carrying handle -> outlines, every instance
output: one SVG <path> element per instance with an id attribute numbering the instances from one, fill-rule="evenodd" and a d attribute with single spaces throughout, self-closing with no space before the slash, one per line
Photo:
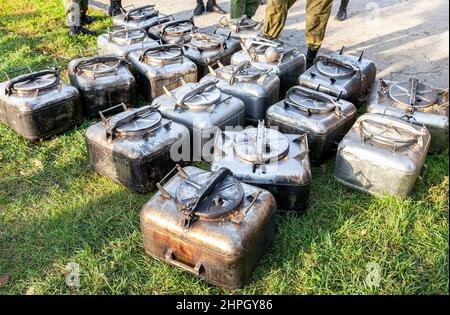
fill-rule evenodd
<path id="1" fill-rule="evenodd" d="M 180 101 L 176 100 L 176 102 L 179 107 L 183 107 L 185 105 L 185 101 L 209 88 L 210 87 L 215 86 L 218 82 L 218 80 L 208 80 L 203 83 L 198 84 L 195 88 L 189 91 L 185 94 L 182 97 Z"/>
<path id="2" fill-rule="evenodd" d="M 184 19 L 180 20 L 176 20 L 171 22 L 166 23 L 161 29 L 160 33 L 161 35 L 165 35 L 166 29 L 175 25 L 178 25 L 184 23 L 190 23 L 195 29 L 195 25 L 193 19 Z"/>
<path id="3" fill-rule="evenodd" d="M 56 70 L 44 70 L 36 72 L 27 74 L 15 78 L 9 81 L 5 88 L 5 93 L 8 97 L 12 93 L 15 85 L 19 83 L 24 82 L 35 79 L 39 77 L 51 74 L 55 76 L 57 80 L 55 86 L 59 86 L 60 85 L 60 81 L 58 73 Z M 37 90 L 37 94 L 39 94 L 39 90 Z"/>
<path id="4" fill-rule="evenodd" d="M 12 69 L 12 70 L 4 72 L 4 73 L 8 80 L 11 80 L 9 75 L 25 70 L 28 70 L 28 73 L 32 73 L 32 71 L 29 65 L 25 66 L 24 66 Z"/>
<path id="5" fill-rule="evenodd" d="M 329 96 L 319 92 L 310 91 L 306 89 L 299 86 L 294 86 L 287 91 L 285 100 L 284 102 L 285 106 L 291 106 L 296 108 L 302 111 L 307 113 L 309 115 L 313 113 L 317 113 L 318 114 L 323 113 L 327 113 L 337 109 L 335 108 L 340 108 L 339 104 L 337 104 L 336 100 Z M 322 109 L 318 108 L 311 108 L 303 105 L 303 104 L 292 101 L 289 97 L 291 94 L 295 94 L 296 90 L 297 91 L 314 101 L 316 100 L 333 104 Z"/>
<path id="6" fill-rule="evenodd" d="M 168 87 L 176 83 L 181 82 L 181 83 L 184 87 L 186 84 L 185 80 L 181 77 L 165 85 L 163 85 L 163 89 L 167 96 L 171 97 L 172 98 L 173 96 Z"/>
<path id="7" fill-rule="evenodd" d="M 183 270 L 191 273 L 198 276 L 203 272 L 203 266 L 201 262 L 197 262 L 193 267 L 186 264 L 180 261 L 176 260 L 176 258 L 171 248 L 169 248 L 166 253 L 165 256 L 165 260 L 170 264 L 180 268 Z"/>
<path id="8" fill-rule="evenodd" d="M 88 59 L 82 60 L 73 68 L 76 73 L 81 73 L 86 72 L 86 74 L 93 76 L 94 81 L 98 75 L 103 75 L 111 73 L 116 73 L 119 69 L 120 65 L 126 63 L 125 59 L 119 57 L 113 56 L 93 56 Z M 110 61 L 117 62 L 117 64 L 110 68 L 105 70 L 99 71 L 95 67 L 91 70 L 84 69 L 81 67 L 94 64 L 110 62 Z"/>
<path id="9" fill-rule="evenodd" d="M 220 69 L 224 67 L 224 66 L 220 60 L 217 60 L 215 63 L 208 65 L 208 69 L 211 74 L 215 76 L 217 75 L 217 74 L 214 68 L 212 67 L 216 65 L 218 65 L 216 66 Z"/>
<path id="10" fill-rule="evenodd" d="M 262 192 L 261 190 L 257 190 L 255 193 L 254 191 L 251 195 L 247 196 L 252 198 L 252 199 L 248 206 L 244 209 L 237 215 L 231 218 L 231 221 L 236 224 L 241 224 L 244 219 L 249 210 L 250 210 L 255 203 Z"/>
<path id="11" fill-rule="evenodd" d="M 127 21 L 128 21 L 132 18 L 131 15 L 137 12 L 145 10 L 150 8 L 154 8 L 156 6 L 151 4 L 150 5 L 146 5 L 141 7 L 134 8 L 126 12 L 125 15 L 124 20 Z M 156 16 L 159 13 L 156 9 L 150 17 Z"/>
<path id="12" fill-rule="evenodd" d="M 130 28 L 126 27 L 110 32 L 109 30 L 107 34 L 108 40 L 109 41 L 111 41 L 113 37 L 115 37 L 119 34 L 126 34 L 127 36 L 124 40 L 127 40 L 129 45 L 131 42 L 132 38 L 127 38 L 130 33 L 135 32 L 140 32 L 142 35 L 139 37 L 133 39 L 142 41 L 148 36 L 146 31 L 142 28 Z"/>
<path id="13" fill-rule="evenodd" d="M 161 194 L 163 198 L 167 199 L 171 199 L 173 197 L 164 189 L 163 185 L 166 183 L 168 178 L 172 176 L 175 171 L 177 171 L 183 179 L 187 179 L 188 175 L 182 168 L 179 164 L 177 164 L 172 168 L 156 185 Z"/>
<path id="14" fill-rule="evenodd" d="M 141 61 L 144 60 L 148 53 L 152 53 L 165 51 L 169 51 L 173 49 L 175 49 L 179 50 L 180 54 L 180 56 L 178 57 L 170 58 L 170 60 L 174 60 L 179 59 L 183 57 L 183 51 L 179 45 L 171 44 L 161 44 L 163 45 L 153 46 L 155 47 L 150 47 L 146 49 L 142 52 L 139 60 Z"/>
<path id="15" fill-rule="evenodd" d="M 238 64 L 237 66 L 233 67 L 233 69 L 230 80 L 229 79 L 229 84 L 231 85 L 235 82 L 235 78 L 237 74 L 238 74 L 243 70 L 251 66 L 251 62 L 247 60 L 248 61 L 243 61 Z"/>
<path id="16" fill-rule="evenodd" d="M 104 115 L 105 113 L 116 109 L 120 107 L 122 107 L 125 112 L 126 110 L 127 112 L 128 108 L 124 103 L 123 103 L 113 106 L 101 111 L 99 111 L 99 115 L 105 125 L 109 122 L 108 121 L 105 117 Z"/>
<path id="17" fill-rule="evenodd" d="M 416 78 L 411 78 L 409 79 L 410 87 L 410 98 L 409 102 L 411 106 L 415 106 L 416 105 L 417 93 L 418 83 L 418 79 Z"/>
<path id="18" fill-rule="evenodd" d="M 334 64 L 340 66 L 350 69 L 355 72 L 355 74 L 358 78 L 362 79 L 360 66 L 354 64 L 354 63 L 344 60 L 339 59 L 331 56 L 323 55 L 321 55 L 317 57 L 316 56 L 315 63 L 322 61 Z"/>

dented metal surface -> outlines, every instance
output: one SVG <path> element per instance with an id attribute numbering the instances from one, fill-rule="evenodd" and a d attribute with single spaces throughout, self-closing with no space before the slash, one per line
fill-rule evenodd
<path id="1" fill-rule="evenodd" d="M 246 111 L 246 124 L 257 125 L 258 121 L 264 119 L 267 108 L 278 101 L 279 97 L 280 81 L 277 75 L 268 70 L 253 67 L 249 61 L 245 61 L 238 65 L 223 66 L 221 63 L 217 69 L 210 69 L 210 74 L 202 78 L 200 82 L 204 82 L 208 80 L 218 80 L 217 87 L 223 92 L 241 99 L 245 105 Z"/>
<path id="2" fill-rule="evenodd" d="M 164 94 L 164 87 L 170 90 L 181 86 L 181 80 L 188 82 L 197 82 L 197 68 L 195 64 L 183 55 L 181 48 L 175 45 L 159 45 L 143 50 L 135 51 L 129 54 L 128 59 L 132 66 L 140 92 L 146 100 L 151 101 L 157 97 Z"/>
<path id="3" fill-rule="evenodd" d="M 215 139 L 214 156 L 211 165 L 211 170 L 216 171 L 222 167 L 229 168 L 237 179 L 242 181 L 268 190 L 273 194 L 277 202 L 277 209 L 300 212 L 306 209 L 308 205 L 311 184 L 312 180 L 307 139 L 307 135 L 289 134 L 282 134 L 276 130 L 263 127 L 265 122 L 261 121 L 257 128 L 250 128 L 243 131 L 232 131 L 218 132 Z"/>
<path id="4" fill-rule="evenodd" d="M 425 125 L 431 133 L 431 139 L 430 152 L 439 152 L 448 147 L 449 135 L 449 102 L 448 89 L 442 89 L 434 88 L 418 81 L 417 79 L 413 78 L 407 81 L 397 82 L 388 81 L 381 79 L 376 81 L 368 98 L 367 105 L 367 111 L 371 113 L 382 114 L 398 118 L 417 125 Z"/>
<path id="5" fill-rule="evenodd" d="M 239 18 L 230 20 L 223 16 L 219 21 L 219 27 L 215 30 L 215 34 L 218 34 L 231 37 L 232 38 L 240 40 L 243 44 L 248 38 L 255 38 L 262 29 L 264 22 L 258 22 L 246 16 L 243 16 Z"/>
<path id="6" fill-rule="evenodd" d="M 208 282 L 224 288 L 235 289 L 244 286 L 264 252 L 272 240 L 275 228 L 274 212 L 276 203 L 272 195 L 265 190 L 242 183 L 235 179 L 227 169 L 221 169 L 214 173 L 208 172 L 195 167 L 186 167 L 181 169 L 163 185 L 159 185 L 159 191 L 143 206 L 140 217 L 145 251 L 150 255 L 171 265 L 182 269 Z M 173 174 L 169 173 L 166 179 Z"/>
<path id="7" fill-rule="evenodd" d="M 176 149 L 184 143 L 189 143 L 189 132 L 187 128 L 177 123 L 169 121 L 163 118 L 155 107 L 145 106 L 140 108 L 130 109 L 106 119 L 104 115 L 107 111 L 102 111 L 102 121 L 91 126 L 86 130 L 85 137 L 90 164 L 97 172 L 122 184 L 133 190 L 143 193 L 151 191 L 156 188 L 156 184 L 178 161 L 173 161 L 171 151 Z M 123 103 L 117 107 L 124 107 Z"/>
<path id="8" fill-rule="evenodd" d="M 19 76 L 11 80 L 0 83 L 0 120 L 28 140 L 33 141 L 37 141 L 51 136 L 69 129 L 81 123 L 83 116 L 79 93 L 76 88 L 61 81 L 57 72 L 53 70 L 44 70 Z"/>
<path id="9" fill-rule="evenodd" d="M 231 59 L 231 65 L 237 65 L 244 61 L 251 61 L 252 65 L 259 68 L 270 70 L 280 78 L 280 97 L 283 98 L 288 89 L 293 86 L 296 85 L 297 79 L 305 70 L 305 56 L 299 52 L 296 48 L 290 48 L 284 43 L 278 40 L 273 41 L 260 37 L 247 39 L 242 46 L 243 50 L 234 54 Z"/>
<path id="10" fill-rule="evenodd" d="M 232 128 L 239 126 L 243 127 L 245 122 L 245 107 L 242 101 L 239 99 L 221 92 L 213 81 L 207 81 L 200 83 L 183 83 L 183 85 L 155 99 L 152 104 L 156 106 L 160 106 L 160 111 L 166 118 L 185 125 L 191 131 L 191 155 L 194 160 L 210 160 L 212 156 L 213 143 L 214 135 L 218 129 L 223 130 L 227 127 Z"/>
<path id="11" fill-rule="evenodd" d="M 361 105 L 375 80 L 376 76 L 376 66 L 372 61 L 363 57 L 363 52 L 358 56 L 343 54 L 343 48 L 338 52 L 332 53 L 329 55 L 318 56 L 315 61 L 315 64 L 299 77 L 298 81 L 300 85 L 332 95 L 336 97 L 340 95 L 342 99 L 350 101 L 357 107 Z"/>
<path id="12" fill-rule="evenodd" d="M 164 23 L 174 18 L 170 15 L 163 14 L 156 10 L 154 5 L 144 5 L 146 6 L 136 7 L 122 12 L 122 14 L 114 16 L 112 20 L 113 26 L 123 26 L 129 28 L 144 28 L 147 32 L 149 28 L 159 23 Z"/>
<path id="13" fill-rule="evenodd" d="M 192 37 L 192 35 L 197 29 L 194 23 L 193 19 L 183 19 L 179 20 L 169 21 L 164 23 L 155 25 L 148 30 L 148 33 L 150 37 L 156 40 L 161 40 L 165 44 L 172 44 L 181 45 L 190 41 Z"/>
<path id="14" fill-rule="evenodd" d="M 422 170 L 426 169 L 424 165 L 431 139 L 430 134 L 426 127 L 421 127 L 392 117 L 369 113 L 361 116 L 343 139 L 339 145 L 335 164 L 334 175 L 337 181 L 352 188 L 379 196 L 389 194 L 401 197 L 407 196 L 412 190 L 417 178 L 423 176 Z"/>
<path id="15" fill-rule="evenodd" d="M 196 64 L 198 68 L 198 78 L 200 79 L 209 73 L 208 66 L 215 64 L 219 61 L 224 65 L 229 65 L 232 54 L 233 54 L 241 49 L 239 41 L 222 35 L 214 34 L 212 35 L 200 32 L 192 34 L 191 40 L 183 45 L 183 53 Z"/>
<path id="16" fill-rule="evenodd" d="M 282 133 L 303 134 L 307 134 L 310 151 L 311 162 L 320 163 L 331 157 L 342 138 L 352 126 L 356 118 L 356 107 L 350 102 L 316 91 L 304 87 L 296 86 L 287 91 L 285 100 L 279 102 L 268 109 L 266 115 L 267 126 L 276 126 Z"/>
<path id="17" fill-rule="evenodd" d="M 98 113 L 116 104 L 124 103 L 127 107 L 133 107 L 136 103 L 136 83 L 134 78 L 128 68 L 126 61 L 120 57 L 112 56 L 93 56 L 89 57 L 78 58 L 71 61 L 68 66 L 69 77 L 71 84 L 80 91 L 84 115 L 90 118 L 98 117 Z"/>
<path id="18" fill-rule="evenodd" d="M 145 29 L 141 28 L 123 28 L 100 35 L 97 39 L 97 46 L 99 55 L 115 55 L 123 58 L 127 58 L 128 54 L 133 51 L 142 50 L 159 45 L 155 40 L 149 38 Z"/>

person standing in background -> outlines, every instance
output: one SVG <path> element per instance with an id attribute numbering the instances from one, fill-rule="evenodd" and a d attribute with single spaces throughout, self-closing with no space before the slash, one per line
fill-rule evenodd
<path id="1" fill-rule="evenodd" d="M 230 18 L 233 19 L 239 18 L 244 15 L 248 17 L 248 18 L 252 18 L 255 14 L 260 4 L 261 0 L 231 0 L 230 9 Z"/>
<path id="2" fill-rule="evenodd" d="M 335 20 L 339 21 L 343 21 L 347 19 L 347 9 L 349 2 L 349 0 L 341 0 L 340 7 L 338 12 L 335 17 Z"/>
<path id="3" fill-rule="evenodd" d="M 306 67 L 309 68 L 313 63 L 321 46 L 325 36 L 326 28 L 331 12 L 333 0 L 307 0 L 306 5 L 306 19 L 305 36 L 308 48 L 306 59 Z M 297 0 L 269 0 L 265 13 L 263 36 L 269 39 L 277 39 L 284 27 L 286 22 L 288 11 Z"/>
<path id="4" fill-rule="evenodd" d="M 221 14 L 226 14 L 228 13 L 224 10 L 218 5 L 217 6 L 216 0 L 208 0 L 206 6 L 206 11 L 211 12 L 213 12 Z M 205 12 L 205 6 L 203 0 L 197 0 L 197 5 L 195 9 L 194 10 L 194 15 L 198 16 Z"/>

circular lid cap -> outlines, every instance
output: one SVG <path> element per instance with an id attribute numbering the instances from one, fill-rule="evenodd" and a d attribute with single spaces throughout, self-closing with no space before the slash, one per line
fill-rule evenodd
<path id="1" fill-rule="evenodd" d="M 222 181 L 217 184 L 205 198 L 198 203 L 195 214 L 197 216 L 201 219 L 215 219 L 227 214 L 237 208 L 242 202 L 244 195 L 244 191 L 241 183 L 235 178 L 233 176 L 227 175 Z M 176 199 L 178 203 L 186 206 L 192 203 L 199 191 L 201 189 L 209 183 L 214 173 L 210 172 L 202 172 L 190 176 L 179 185 L 176 191 Z"/>
<path id="2" fill-rule="evenodd" d="M 159 50 L 158 47 L 151 48 L 144 52 L 145 59 L 149 62 L 162 63 L 166 61 L 178 60 L 178 59 L 182 57 L 182 51 L 180 47 L 174 46 L 169 47 L 159 46 Z"/>
<path id="3" fill-rule="evenodd" d="M 238 30 L 243 30 L 254 29 L 258 24 L 258 22 L 257 22 L 252 19 L 246 17 L 235 19 L 229 20 L 227 24 L 233 31 L 237 26 Z"/>
<path id="4" fill-rule="evenodd" d="M 185 21 L 186 22 L 181 22 L 177 24 L 166 27 L 164 31 L 164 35 L 178 36 L 184 34 L 193 32 L 194 28 L 193 22 L 189 22 Z"/>
<path id="5" fill-rule="evenodd" d="M 328 77 L 337 78 L 335 79 L 340 78 L 347 77 L 353 75 L 354 71 L 353 69 L 340 65 L 335 64 L 327 61 L 325 60 L 319 60 L 317 63 L 317 68 L 320 73 Z"/>
<path id="6" fill-rule="evenodd" d="M 438 96 L 437 92 L 430 87 L 422 83 L 417 83 L 417 88 L 415 104 L 413 105 L 410 104 L 411 91 L 410 88 L 410 82 L 406 81 L 402 81 L 394 84 L 390 86 L 389 93 L 390 97 L 396 102 L 400 105 L 402 105 L 405 107 L 424 108 L 436 104 Z"/>
<path id="7" fill-rule="evenodd" d="M 117 127 L 116 131 L 122 136 L 127 137 L 132 137 L 141 136 L 147 133 L 151 129 L 158 124 L 159 124 L 162 118 L 161 114 L 158 112 L 153 111 L 153 112 L 146 113 L 140 116 L 134 120 L 126 123 Z M 130 112 L 129 110 L 128 112 L 124 112 L 124 114 L 129 114 Z"/>
<path id="8" fill-rule="evenodd" d="M 132 28 L 130 29 L 126 29 L 120 30 L 113 32 L 110 34 L 111 38 L 115 43 L 123 45 L 128 45 L 131 43 L 141 42 L 145 40 L 147 37 L 147 35 L 144 29 L 137 28 Z"/>
<path id="9" fill-rule="evenodd" d="M 311 93 L 307 93 L 300 88 L 296 88 L 291 90 L 287 95 L 285 100 L 289 105 L 293 105 L 297 108 L 303 111 L 310 113 L 314 113 L 318 114 L 331 112 L 335 109 L 335 105 L 328 101 L 324 99 L 319 99 L 318 97 L 314 97 Z"/>
<path id="10" fill-rule="evenodd" d="M 158 11 L 152 6 L 145 6 L 143 7 L 130 10 L 129 14 L 127 14 L 128 18 L 136 20 L 143 20 L 151 18 L 158 14 Z"/>
<path id="11" fill-rule="evenodd" d="M 213 105 L 218 103 L 221 97 L 221 93 L 219 89 L 214 85 L 204 89 L 204 90 L 191 96 L 187 98 L 183 101 L 183 105 L 187 107 L 191 110 L 198 111 L 204 110 Z M 184 86 L 173 91 L 174 95 L 177 100 L 181 100 L 185 94 L 201 86 L 201 84 L 197 83 L 189 83 Z"/>
<path id="12" fill-rule="evenodd" d="M 218 76 L 226 80 L 230 80 L 234 74 L 234 79 L 238 81 L 254 81 L 260 78 L 264 71 L 264 70 L 251 66 L 245 67 L 239 71 L 235 74 L 234 73 L 236 68 L 236 66 L 227 66 L 217 70 Z"/>
<path id="13" fill-rule="evenodd" d="M 208 34 L 198 33 L 194 33 L 192 36 L 191 42 L 190 42 L 193 46 L 198 48 L 202 50 L 211 50 L 216 49 L 224 44 L 224 41 L 220 38 Z"/>
<path id="14" fill-rule="evenodd" d="M 77 70 L 82 74 L 89 76 L 94 76 L 105 75 L 116 72 L 121 64 L 121 60 L 117 58 L 109 58 L 105 59 L 99 58 L 95 58 L 81 63 L 77 66 Z"/>
<path id="15" fill-rule="evenodd" d="M 401 122 L 401 125 L 390 122 L 376 121 L 372 119 L 365 119 L 360 121 L 360 126 L 362 134 L 368 139 L 369 139 L 384 145 L 396 147 L 401 147 L 410 145 L 417 141 L 418 133 L 416 129 L 412 126 Z"/>
<path id="16" fill-rule="evenodd" d="M 258 128 L 250 128 L 238 133 L 233 141 L 233 146 L 236 153 L 240 158 L 249 162 L 264 162 L 275 159 L 279 160 L 287 155 L 289 148 L 289 139 L 281 133 L 275 130 L 268 128 L 262 128 L 264 134 L 262 140 L 263 141 L 260 152 L 258 152 L 259 148 L 258 137 Z"/>
<path id="17" fill-rule="evenodd" d="M 39 76 L 25 80 L 21 82 L 15 83 L 12 87 L 17 94 L 22 95 L 28 95 L 33 94 L 37 91 L 42 91 L 49 90 L 53 88 L 59 84 L 59 79 L 57 75 L 52 73 Z"/>

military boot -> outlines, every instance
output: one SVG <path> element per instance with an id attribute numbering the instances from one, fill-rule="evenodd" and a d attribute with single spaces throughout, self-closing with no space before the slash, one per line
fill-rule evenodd
<path id="1" fill-rule="evenodd" d="M 121 4 L 121 0 L 111 0 L 110 2 L 110 6 L 108 11 L 108 15 L 111 16 L 113 16 L 121 14 L 123 12 L 123 8 Z"/>
<path id="2" fill-rule="evenodd" d="M 96 32 L 90 30 L 80 26 L 70 26 L 70 34 L 71 36 L 75 36 L 80 34 L 91 35 L 93 36 L 96 35 Z"/>
<path id="3" fill-rule="evenodd" d="M 198 16 L 202 14 L 205 10 L 205 6 L 204 5 L 203 0 L 197 0 L 197 4 L 194 10 L 194 15 Z"/>
<path id="4" fill-rule="evenodd" d="M 87 12 L 82 12 L 80 16 L 80 24 L 81 26 L 90 24 L 97 19 L 96 18 L 95 16 L 90 16 L 85 13 Z"/>
<path id="5" fill-rule="evenodd" d="M 306 69 L 309 69 L 314 63 L 314 61 L 317 55 L 318 51 L 318 49 L 313 48 L 309 47 L 307 52 L 306 61 Z"/>
<path id="6" fill-rule="evenodd" d="M 216 4 L 216 0 L 208 0 L 206 7 L 206 11 L 211 12 L 213 12 L 221 14 L 227 14 L 227 12 L 219 6 Z"/>
<path id="7" fill-rule="evenodd" d="M 346 20 L 347 16 L 347 8 L 349 1 L 350 0 L 341 0 L 341 2 L 339 10 L 336 16 L 335 15 L 335 20 L 339 21 L 343 21 Z"/>

